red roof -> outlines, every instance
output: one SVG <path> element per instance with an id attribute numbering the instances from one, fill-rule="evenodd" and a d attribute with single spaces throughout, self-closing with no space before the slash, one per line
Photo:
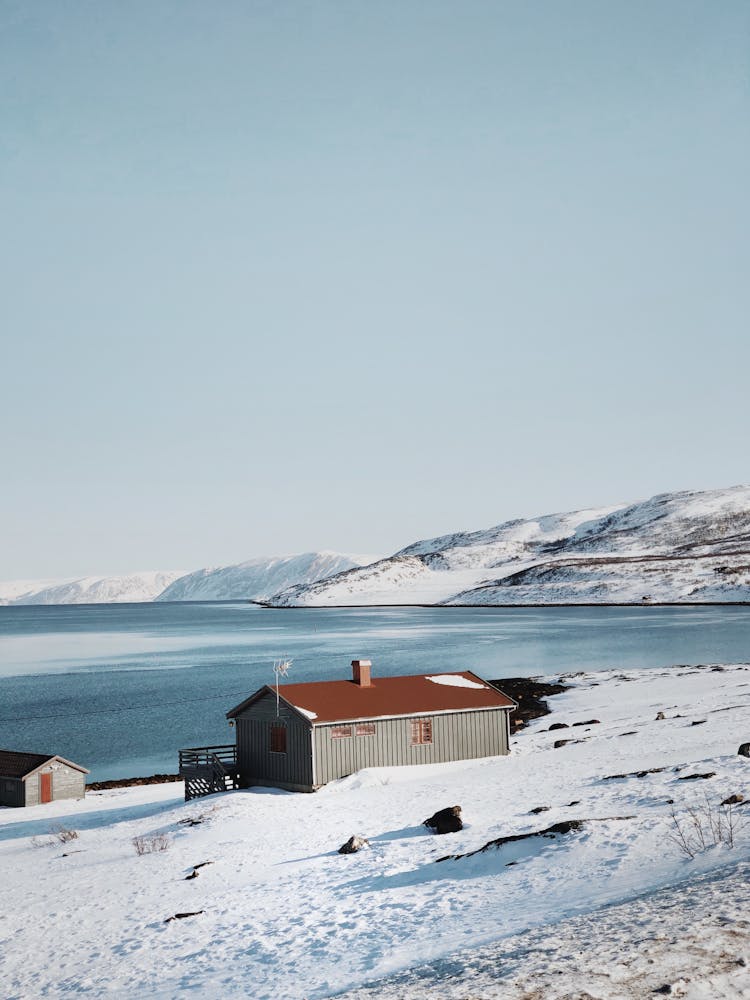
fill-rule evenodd
<path id="1" fill-rule="evenodd" d="M 484 709 L 512 709 L 516 705 L 511 699 L 469 671 L 439 674 L 389 677 L 374 677 L 370 686 L 361 686 L 351 680 L 286 684 L 278 686 L 280 697 L 287 703 L 308 717 L 314 724 Z M 265 692 L 272 689 L 265 687 L 226 714 L 230 718 L 239 714 Z"/>

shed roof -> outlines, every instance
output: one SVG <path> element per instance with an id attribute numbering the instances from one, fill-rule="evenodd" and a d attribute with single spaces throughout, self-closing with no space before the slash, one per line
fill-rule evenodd
<path id="1" fill-rule="evenodd" d="M 279 686 L 279 695 L 288 704 L 315 724 L 374 719 L 387 717 L 485 709 L 511 709 L 516 706 L 512 700 L 470 671 L 450 673 L 374 678 L 369 686 L 362 686 L 351 680 L 285 684 Z M 237 716 L 267 691 L 274 690 L 266 686 L 227 713 L 228 719 Z"/>
<path id="2" fill-rule="evenodd" d="M 87 769 L 83 767 L 56 755 L 42 754 L 5 750 L 0 750 L 0 777 L 18 779 L 26 776 L 51 760 L 58 760 L 84 773 L 90 773 Z"/>

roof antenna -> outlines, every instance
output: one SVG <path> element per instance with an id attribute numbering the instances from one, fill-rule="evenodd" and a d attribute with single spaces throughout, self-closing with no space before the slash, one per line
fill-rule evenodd
<path id="1" fill-rule="evenodd" d="M 276 715 L 278 719 L 280 714 L 279 699 L 279 677 L 286 677 L 293 661 L 291 658 L 284 658 L 274 661 L 273 667 L 273 671 L 276 679 L 275 683 L 276 697 Z"/>

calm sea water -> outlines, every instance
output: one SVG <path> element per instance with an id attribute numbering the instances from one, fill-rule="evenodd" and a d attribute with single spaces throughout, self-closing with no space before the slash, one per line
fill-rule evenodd
<path id="1" fill-rule="evenodd" d="M 0 607 L 0 747 L 58 753 L 91 768 L 93 780 L 176 770 L 177 748 L 233 741 L 224 713 L 264 683 L 272 683 L 272 660 L 284 655 L 295 658 L 289 680 L 304 681 L 349 676 L 350 659 L 370 657 L 375 676 L 470 668 L 486 678 L 608 668 L 648 668 L 677 663 L 750 661 L 750 607 L 492 609 L 392 609 L 271 610 L 240 603 L 154 604 L 41 607 Z"/>

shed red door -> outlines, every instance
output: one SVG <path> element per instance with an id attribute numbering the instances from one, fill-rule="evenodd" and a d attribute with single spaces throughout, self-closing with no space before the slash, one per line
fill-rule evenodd
<path id="1" fill-rule="evenodd" d="M 52 801 L 52 773 L 42 773 L 40 776 L 40 803 L 48 803 Z"/>

